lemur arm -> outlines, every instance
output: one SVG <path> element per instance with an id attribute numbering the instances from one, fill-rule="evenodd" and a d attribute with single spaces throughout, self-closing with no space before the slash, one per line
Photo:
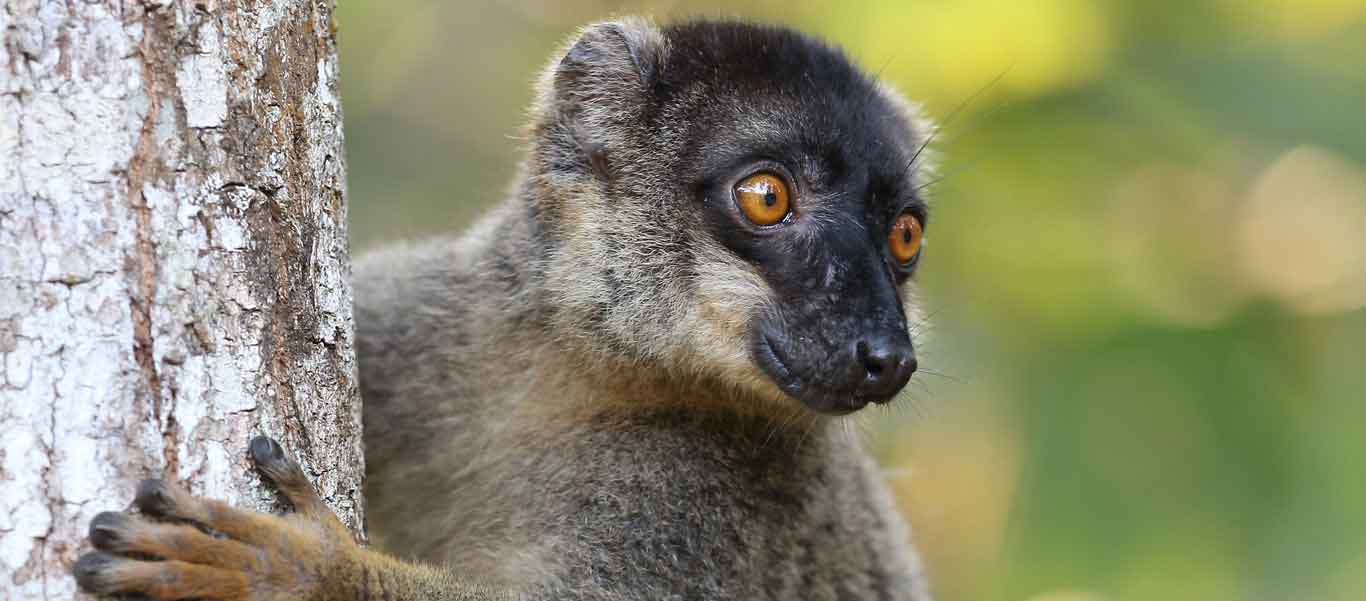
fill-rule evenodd
<path id="1" fill-rule="evenodd" d="M 239 510 L 222 502 L 197 498 L 161 480 L 146 480 L 140 486 L 134 503 L 147 519 L 117 512 L 100 513 L 90 524 L 89 539 L 97 550 L 81 556 L 72 569 L 80 587 L 89 593 L 139 595 L 153 600 L 208 599 L 219 601 L 382 601 L 487 601 L 515 599 L 509 592 L 492 591 L 460 580 L 447 571 L 403 561 L 359 546 L 334 513 L 321 500 L 300 468 L 271 438 L 259 437 L 250 443 L 250 454 L 258 468 L 295 508 L 295 513 L 279 516 Z"/>

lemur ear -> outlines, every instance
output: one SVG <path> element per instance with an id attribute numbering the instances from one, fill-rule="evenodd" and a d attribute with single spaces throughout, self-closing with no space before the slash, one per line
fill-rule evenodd
<path id="1" fill-rule="evenodd" d="M 558 105 L 572 113 L 576 107 L 590 103 L 598 105 L 619 105 L 641 96 L 657 76 L 663 59 L 664 39 L 658 28 L 645 19 L 632 17 L 588 26 L 581 32 L 554 70 L 554 95 Z"/>

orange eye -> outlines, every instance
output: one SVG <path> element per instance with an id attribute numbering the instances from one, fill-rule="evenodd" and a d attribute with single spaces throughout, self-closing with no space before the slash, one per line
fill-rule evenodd
<path id="1" fill-rule="evenodd" d="M 734 195 L 739 208 L 750 221 L 761 226 L 773 225 L 783 220 L 790 212 L 790 195 L 788 187 L 783 178 L 769 172 L 761 172 L 749 176 L 739 182 L 734 189 Z"/>
<path id="2" fill-rule="evenodd" d="M 889 238 L 889 247 L 891 255 L 896 261 L 902 264 L 906 264 L 913 260 L 920 251 L 922 239 L 922 226 L 919 220 L 913 215 L 909 213 L 903 213 L 894 221 Z"/>

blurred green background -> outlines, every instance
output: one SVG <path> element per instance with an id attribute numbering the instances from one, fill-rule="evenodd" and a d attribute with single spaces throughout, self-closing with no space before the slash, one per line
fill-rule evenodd
<path id="1" fill-rule="evenodd" d="M 517 136 L 535 74 L 576 26 L 617 15 L 746 16 L 788 23 L 831 39 L 946 121 L 939 143 L 946 178 L 934 187 L 935 217 L 921 279 L 934 325 L 909 395 L 895 409 L 864 417 L 915 533 L 941 601 L 1285 600 L 1362 601 L 1366 595 L 1366 154 L 1366 0 L 1213 0 L 1186 2 L 920 0 L 853 3 L 508 1 L 499 3 L 342 0 L 339 10 L 353 243 L 357 252 L 388 240 L 459 228 L 504 192 L 520 153 Z M 986 85 L 986 89 L 951 120 L 954 108 Z"/>

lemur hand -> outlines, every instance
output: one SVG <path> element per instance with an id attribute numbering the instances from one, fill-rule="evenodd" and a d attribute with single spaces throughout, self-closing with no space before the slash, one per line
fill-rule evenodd
<path id="1" fill-rule="evenodd" d="M 100 513 L 90 522 L 89 539 L 97 550 L 81 556 L 72 568 L 80 588 L 95 594 L 135 594 L 156 600 L 189 599 L 272 601 L 364 598 L 374 571 L 365 569 L 367 551 L 357 545 L 350 533 L 318 496 L 303 472 L 273 439 L 262 436 L 250 441 L 250 454 L 257 467 L 296 509 L 293 513 L 279 516 L 240 510 L 218 501 L 197 498 L 162 480 L 143 481 L 134 501 L 142 516 L 113 512 Z"/>

